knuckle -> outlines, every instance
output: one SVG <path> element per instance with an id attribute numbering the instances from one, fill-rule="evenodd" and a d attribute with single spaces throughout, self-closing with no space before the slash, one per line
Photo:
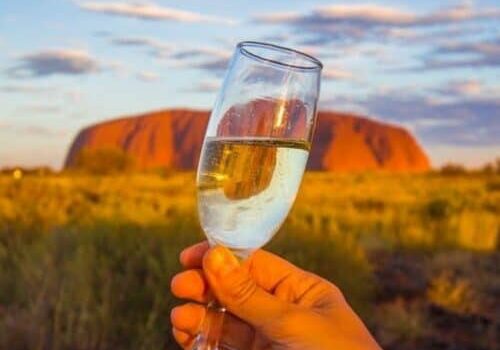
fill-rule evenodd
<path id="1" fill-rule="evenodd" d="M 297 326 L 307 324 L 311 322 L 311 313 L 300 309 L 295 309 L 293 308 L 287 312 L 282 314 L 280 318 L 275 320 L 274 325 L 284 332 L 297 329 Z"/>
<path id="2" fill-rule="evenodd" d="M 257 290 L 257 286 L 254 281 L 249 278 L 239 278 L 231 281 L 231 282 L 227 291 L 227 295 L 228 299 L 227 302 L 233 305 L 238 305 L 240 306 L 245 303 L 254 295 Z"/>
<path id="3" fill-rule="evenodd" d="M 344 300 L 344 296 L 342 290 L 341 292 L 340 288 L 333 284 L 331 284 L 331 288 L 330 292 L 333 298 L 338 301 L 342 301 Z"/>

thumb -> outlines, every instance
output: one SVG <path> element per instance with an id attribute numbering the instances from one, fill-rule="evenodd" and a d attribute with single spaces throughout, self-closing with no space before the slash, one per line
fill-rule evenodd
<path id="1" fill-rule="evenodd" d="M 272 295 L 260 288 L 252 278 L 248 270 L 245 266 L 240 264 L 236 257 L 226 248 L 218 246 L 209 250 L 205 255 L 203 261 L 203 267 L 205 275 L 210 286 L 218 301 L 232 313 L 251 325 L 255 327 L 263 327 L 268 321 L 284 315 L 290 307 L 288 304 Z"/>

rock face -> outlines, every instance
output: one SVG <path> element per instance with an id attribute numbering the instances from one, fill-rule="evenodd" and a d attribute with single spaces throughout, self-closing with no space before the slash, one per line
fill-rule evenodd
<path id="1" fill-rule="evenodd" d="M 183 170 L 192 170 L 196 168 L 209 115 L 209 111 L 199 111 L 183 109 L 176 109 L 153 112 L 100 123 L 83 129 L 72 143 L 65 162 L 65 167 L 70 167 L 81 150 L 113 147 L 121 149 L 132 156 L 138 169 L 165 168 Z M 320 112 L 308 166 L 310 170 L 342 171 L 382 170 L 400 172 L 420 172 L 428 170 L 430 166 L 428 158 L 411 134 L 402 128 L 374 121 L 366 118 L 334 112 Z"/>
<path id="2" fill-rule="evenodd" d="M 355 116 L 330 112 L 320 112 L 319 118 L 314 137 L 313 147 L 308 165 L 311 170 L 347 171 L 384 170 L 395 172 L 422 172 L 430 169 L 430 163 L 427 156 L 411 134 L 403 128 Z"/>
<path id="3" fill-rule="evenodd" d="M 65 167 L 71 166 L 79 152 L 84 149 L 110 148 L 114 147 L 122 149 L 133 157 L 136 165 L 139 169 L 164 168 L 169 168 L 185 170 L 196 168 L 209 113 L 200 111 L 184 110 L 170 110 L 144 114 L 137 116 L 108 121 L 85 128 L 79 133 L 71 146 L 65 162 Z"/>

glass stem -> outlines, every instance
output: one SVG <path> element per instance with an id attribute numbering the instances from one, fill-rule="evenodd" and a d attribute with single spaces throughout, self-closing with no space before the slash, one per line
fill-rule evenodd
<path id="1" fill-rule="evenodd" d="M 192 348 L 192 350 L 219 350 L 223 348 L 218 344 L 221 336 L 225 312 L 225 308 L 220 305 L 217 301 L 211 301 L 207 306 L 205 318 L 204 318 L 201 330 L 196 338 Z"/>

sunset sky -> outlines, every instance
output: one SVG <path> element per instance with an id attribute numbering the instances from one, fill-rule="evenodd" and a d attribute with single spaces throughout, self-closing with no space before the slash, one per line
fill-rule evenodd
<path id="1" fill-rule="evenodd" d="M 170 1 L 0 0 L 0 167 L 14 165 L 32 166 L 46 164 L 59 169 L 71 140 L 81 127 L 113 117 L 169 107 L 210 108 L 235 44 L 243 40 L 267 41 L 304 50 L 320 58 L 325 65 L 320 103 L 321 108 L 356 112 L 373 118 L 403 125 L 415 134 L 430 156 L 435 167 L 451 160 L 475 167 L 500 156 L 500 7 L 497 1 L 314 1 L 294 0 Z"/>

